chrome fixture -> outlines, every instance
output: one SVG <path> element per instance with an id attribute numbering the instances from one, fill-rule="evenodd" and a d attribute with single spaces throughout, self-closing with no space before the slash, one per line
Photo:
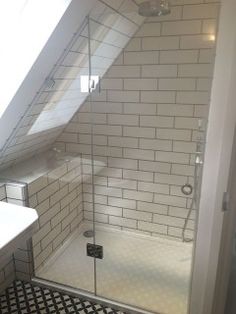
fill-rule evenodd
<path id="1" fill-rule="evenodd" d="M 145 1 L 139 4 L 139 9 L 138 11 L 139 15 L 146 17 L 166 15 L 170 13 L 169 1 L 167 0 L 151 0 L 149 1 Z"/>
<path id="2" fill-rule="evenodd" d="M 182 238 L 183 242 L 189 242 L 193 241 L 192 239 L 185 236 L 186 229 L 191 215 L 191 213 L 193 210 L 198 208 L 198 204 L 200 183 L 201 172 L 203 163 L 204 146 L 204 142 L 202 137 L 200 135 L 197 139 L 195 156 L 194 175 L 194 181 L 193 186 L 189 184 L 186 184 L 181 187 L 181 190 L 184 195 L 190 195 L 193 193 L 190 207 L 189 208 L 185 221 L 182 233 Z M 198 122 L 198 130 L 199 134 L 204 132 L 203 123 L 203 119 L 199 119 Z"/>
<path id="3" fill-rule="evenodd" d="M 92 230 L 87 230 L 83 233 L 84 237 L 89 238 L 95 237 L 94 236 L 94 231 Z"/>
<path id="4" fill-rule="evenodd" d="M 184 184 L 181 188 L 182 193 L 185 195 L 191 195 L 193 191 L 193 186 L 191 184 L 185 183 L 187 184 Z"/>

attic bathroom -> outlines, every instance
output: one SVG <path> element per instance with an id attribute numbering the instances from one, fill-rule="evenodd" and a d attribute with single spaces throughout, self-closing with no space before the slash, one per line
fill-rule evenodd
<path id="1" fill-rule="evenodd" d="M 2 83 L 0 129 L 0 154 L 1 238 L 13 231 L 0 245 L 0 313 L 148 313 L 171 314 L 233 314 L 226 303 L 230 271 L 234 226 L 236 219 L 233 209 L 234 165 L 235 87 L 236 73 L 235 55 L 236 49 L 234 1 L 200 0 L 55 0 L 48 1 L 12 0 L 5 4 L 1 13 L 3 57 L 0 67 L 8 73 Z"/>

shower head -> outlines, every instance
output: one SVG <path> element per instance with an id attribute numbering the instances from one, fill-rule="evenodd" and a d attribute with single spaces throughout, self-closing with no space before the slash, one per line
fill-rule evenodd
<path id="1" fill-rule="evenodd" d="M 139 12 L 138 10 L 139 15 L 147 17 L 156 16 L 166 15 L 170 13 L 170 9 L 168 0 L 148 0 L 150 1 L 145 1 L 139 4 Z"/>

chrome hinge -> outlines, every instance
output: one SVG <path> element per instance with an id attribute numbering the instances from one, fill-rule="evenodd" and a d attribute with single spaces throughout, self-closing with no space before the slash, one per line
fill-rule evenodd
<path id="1" fill-rule="evenodd" d="M 228 192 L 224 192 L 223 196 L 222 207 L 222 211 L 224 212 L 229 210 L 230 209 L 229 206 L 229 201 L 230 199 L 229 194 Z"/>
<path id="2" fill-rule="evenodd" d="M 94 258 L 103 259 L 103 246 L 97 245 L 91 243 L 87 243 L 87 256 L 93 257 Z"/>

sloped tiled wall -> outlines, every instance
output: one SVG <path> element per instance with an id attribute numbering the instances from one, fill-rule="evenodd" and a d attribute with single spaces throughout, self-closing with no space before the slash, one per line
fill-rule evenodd
<path id="1" fill-rule="evenodd" d="M 85 160 L 83 164 L 83 175 L 91 175 L 91 168 L 88 162 L 91 152 L 91 121 L 93 121 L 93 150 L 95 161 L 100 161 L 100 165 L 95 167 L 95 203 L 96 221 L 103 224 L 109 224 L 120 228 L 139 231 L 154 235 L 159 234 L 175 237 L 181 237 L 184 222 L 191 204 L 191 198 L 186 197 L 181 193 L 180 186 L 187 182 L 192 183 L 194 171 L 194 154 L 198 137 L 203 135 L 198 131 L 199 119 L 204 119 L 200 127 L 205 130 L 213 72 L 217 19 L 219 11 L 219 3 L 215 1 L 187 0 L 183 1 L 173 1 L 176 5 L 172 6 L 171 14 L 164 17 L 149 17 L 101 81 L 101 92 L 96 91 L 92 96 L 92 105 L 93 117 L 91 117 L 89 101 L 83 105 L 58 139 L 57 144 L 62 150 L 81 153 Z M 84 219 L 92 220 L 92 185 L 88 180 L 83 183 Z M 194 226 L 194 211 L 187 227 L 190 237 Z"/>

